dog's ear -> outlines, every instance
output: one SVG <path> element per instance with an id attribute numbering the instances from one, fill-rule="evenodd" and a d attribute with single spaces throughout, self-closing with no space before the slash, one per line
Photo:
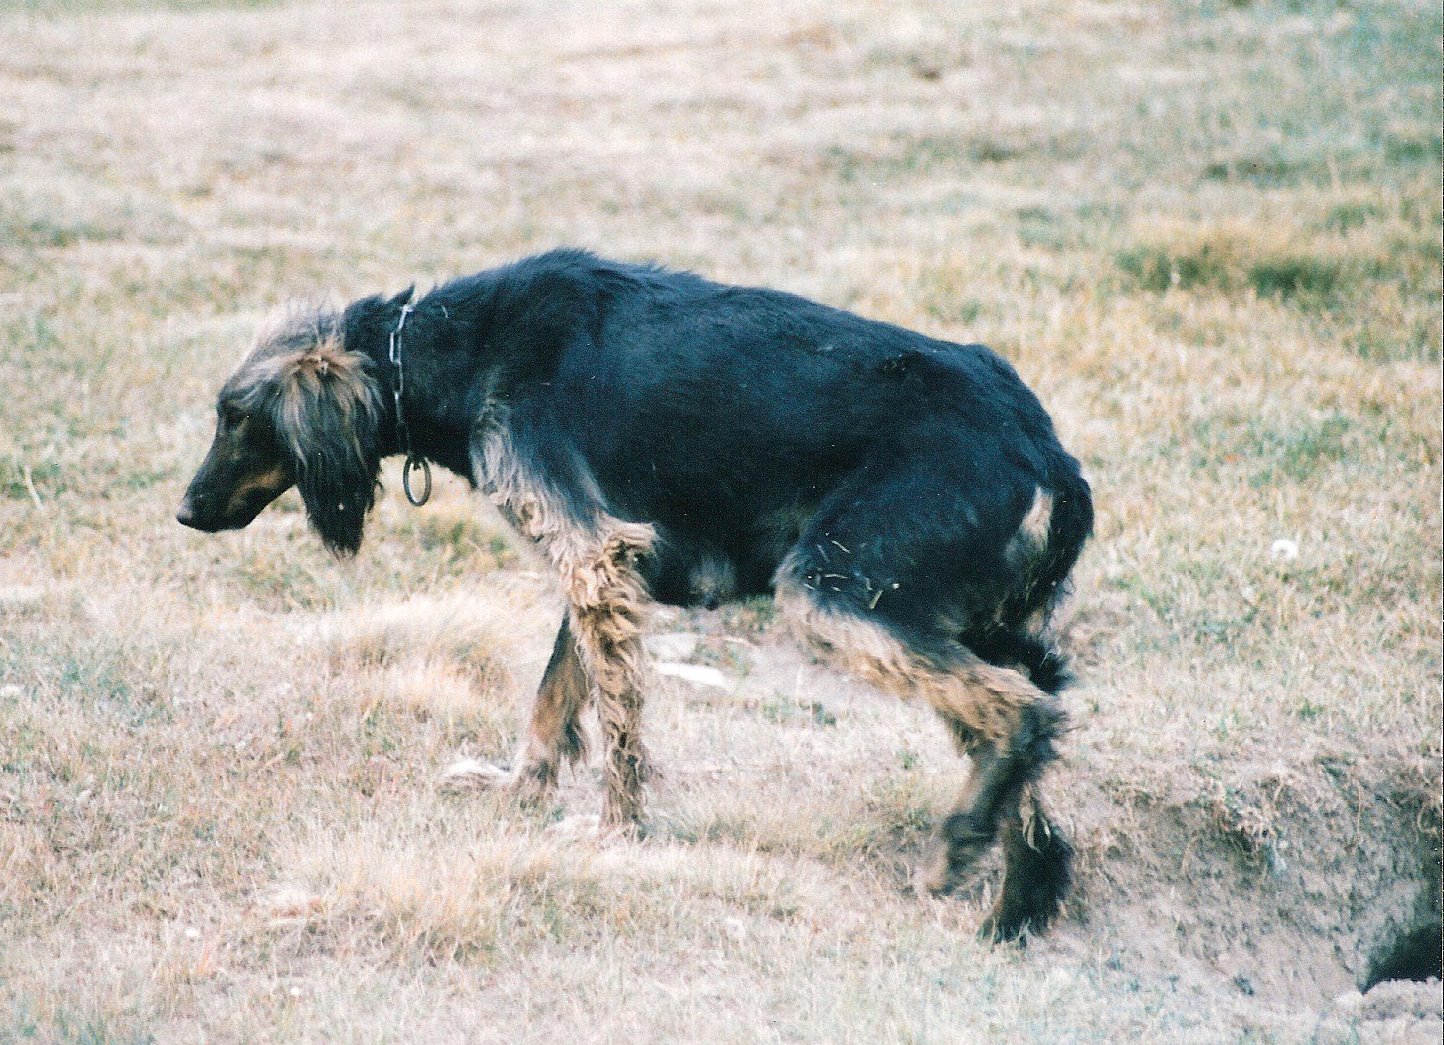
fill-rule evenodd
<path id="1" fill-rule="evenodd" d="M 360 354 L 346 351 L 337 340 L 326 338 L 283 361 L 279 370 L 275 426 L 294 458 L 296 482 L 310 521 L 328 549 L 339 555 L 355 554 L 361 544 L 366 514 L 373 505 L 380 462 L 378 442 L 379 389 Z"/>

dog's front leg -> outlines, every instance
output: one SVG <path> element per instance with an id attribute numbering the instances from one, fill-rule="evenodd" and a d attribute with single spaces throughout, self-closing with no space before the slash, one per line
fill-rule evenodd
<path id="1" fill-rule="evenodd" d="M 652 548 L 656 535 L 652 526 L 620 520 L 607 512 L 600 501 L 597 482 L 545 413 L 514 405 L 506 423 L 481 433 L 474 455 L 486 488 L 508 521 L 543 552 L 557 570 L 567 604 L 567 625 L 601 722 L 604 744 L 605 798 L 602 815 L 603 829 L 634 830 L 640 823 L 646 762 L 639 733 L 646 669 L 641 627 L 649 600 L 637 561 Z"/>
<path id="2" fill-rule="evenodd" d="M 579 759 L 584 749 L 577 717 L 587 697 L 596 705 L 604 741 L 604 800 L 601 821 L 603 830 L 637 831 L 643 811 L 643 784 L 650 773 L 640 733 L 647 668 L 642 626 L 650 603 L 636 561 L 653 546 L 653 528 L 601 515 L 594 527 L 569 523 L 535 529 L 532 516 L 508 512 L 522 532 L 533 538 L 557 568 L 568 608 L 512 772 L 463 758 L 447 771 L 446 786 L 456 790 L 498 787 L 509 790 L 527 802 L 543 802 L 552 794 L 562 758 Z"/>
<path id="3" fill-rule="evenodd" d="M 512 773 L 505 781 L 522 802 L 540 805 L 550 800 L 557 785 L 560 768 L 564 761 L 574 764 L 584 759 L 587 744 L 578 717 L 591 697 L 591 684 L 570 629 L 569 614 L 562 621 L 553 649 L 533 704 L 529 724 L 523 736 Z"/>
<path id="4" fill-rule="evenodd" d="M 604 795 L 602 829 L 636 830 L 640 825 L 647 765 L 640 734 L 646 666 L 642 635 L 643 618 L 649 601 L 637 568 L 637 559 L 649 550 L 655 537 L 652 528 L 603 516 L 590 531 L 569 531 L 555 536 L 546 549 L 560 572 L 569 608 L 569 624 L 591 685 L 604 739 Z"/>
<path id="5" fill-rule="evenodd" d="M 561 622 L 552 653 L 542 677 L 510 770 L 472 757 L 460 757 L 445 771 L 440 785 L 450 792 L 499 791 L 510 795 L 526 806 L 546 806 L 554 796 L 563 763 L 575 764 L 585 759 L 588 745 L 580 720 L 581 713 L 594 699 L 594 687 L 572 629 L 570 609 Z"/>

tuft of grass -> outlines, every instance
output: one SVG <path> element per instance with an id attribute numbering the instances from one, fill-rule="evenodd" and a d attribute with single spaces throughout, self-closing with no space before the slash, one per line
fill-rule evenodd
<path id="1" fill-rule="evenodd" d="M 444 598 L 417 596 L 396 603 L 388 602 L 332 614 L 320 624 L 318 642 L 338 668 L 351 665 L 383 667 L 439 659 L 473 665 L 476 671 L 485 673 L 505 644 L 508 632 L 506 606 L 465 593 L 454 593 Z"/>
<path id="2" fill-rule="evenodd" d="M 1153 237 L 1118 252 L 1115 259 L 1120 269 L 1142 290 L 1160 294 L 1169 290 L 1222 292 L 1228 294 L 1251 293 L 1259 297 L 1319 306 L 1335 303 L 1349 280 L 1348 262 L 1328 246 L 1294 242 L 1274 230 L 1224 226 L 1180 230 L 1171 235 Z"/>
<path id="3" fill-rule="evenodd" d="M 1247 283 L 1259 297 L 1327 301 L 1334 295 L 1342 279 L 1342 266 L 1331 259 L 1301 254 L 1285 255 L 1258 258 L 1249 263 L 1247 270 Z"/>
<path id="4" fill-rule="evenodd" d="M 1345 415 L 1336 413 L 1290 420 L 1282 424 L 1273 424 L 1256 417 L 1214 417 L 1197 423 L 1193 430 L 1194 466 L 1199 469 L 1241 471 L 1254 488 L 1276 488 L 1283 484 L 1308 482 L 1324 469 L 1341 462 L 1358 461 L 1360 446 L 1368 441 L 1357 422 Z"/>

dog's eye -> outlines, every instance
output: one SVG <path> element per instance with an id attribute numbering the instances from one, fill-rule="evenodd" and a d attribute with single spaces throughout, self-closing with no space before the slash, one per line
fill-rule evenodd
<path id="1" fill-rule="evenodd" d="M 218 409 L 218 418 L 222 429 L 234 429 L 240 426 L 245 420 L 244 412 L 232 404 L 222 404 Z"/>

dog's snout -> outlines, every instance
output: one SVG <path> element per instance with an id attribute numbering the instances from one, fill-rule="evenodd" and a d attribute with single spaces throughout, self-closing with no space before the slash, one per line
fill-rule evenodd
<path id="1" fill-rule="evenodd" d="M 196 520 L 195 511 L 191 499 L 188 497 L 182 501 L 177 510 L 175 517 L 177 522 L 183 526 L 194 527 Z"/>

